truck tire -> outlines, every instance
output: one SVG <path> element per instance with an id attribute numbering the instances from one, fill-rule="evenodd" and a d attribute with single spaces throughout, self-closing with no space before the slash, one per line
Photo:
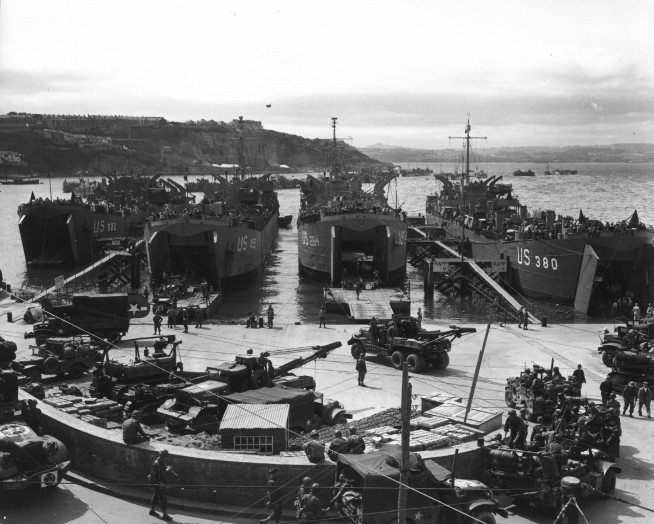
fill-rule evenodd
<path id="1" fill-rule="evenodd" d="M 344 414 L 340 413 L 341 414 L 336 415 L 333 420 L 332 423 L 333 426 L 339 425 L 343 425 L 348 423 L 348 419 Z"/>
<path id="2" fill-rule="evenodd" d="M 351 353 L 352 357 L 357 361 L 361 353 L 365 353 L 365 349 L 364 345 L 360 342 L 354 342 L 351 347 Z"/>
<path id="3" fill-rule="evenodd" d="M 612 368 L 614 364 L 613 363 L 615 356 L 615 352 L 613 351 L 604 351 L 602 355 L 602 360 L 605 366 Z"/>
<path id="4" fill-rule="evenodd" d="M 496 520 L 494 515 L 490 511 L 486 510 L 481 510 L 472 513 L 472 516 L 485 524 L 496 524 Z"/>
<path id="5" fill-rule="evenodd" d="M 28 370 L 24 373 L 27 378 L 32 382 L 40 382 L 42 378 L 42 375 L 40 370 L 36 368 L 33 368 Z"/>
<path id="6" fill-rule="evenodd" d="M 608 470 L 605 474 L 603 479 L 601 488 L 602 492 L 608 495 L 613 495 L 616 485 L 616 473 L 612 470 Z"/>
<path id="7" fill-rule="evenodd" d="M 394 368 L 398 369 L 402 369 L 405 358 L 403 353 L 399 351 L 396 351 L 391 354 L 391 363 Z"/>
<path id="8" fill-rule="evenodd" d="M 72 365 L 68 372 L 68 375 L 73 379 L 77 379 L 83 376 L 83 375 L 86 371 L 86 367 L 81 363 L 74 363 L 76 364 Z"/>
<path id="9" fill-rule="evenodd" d="M 423 371 L 426 365 L 425 360 L 422 356 L 415 353 L 412 353 L 407 356 L 406 360 L 408 367 L 408 371 L 416 373 Z"/>
<path id="10" fill-rule="evenodd" d="M 436 356 L 432 361 L 432 366 L 436 369 L 446 369 L 449 364 L 450 359 L 449 358 L 449 354 L 445 352 Z"/>
<path id="11" fill-rule="evenodd" d="M 43 367 L 43 372 L 46 374 L 57 374 L 59 369 L 59 362 L 56 358 L 51 356 L 45 359 L 42 365 Z"/>

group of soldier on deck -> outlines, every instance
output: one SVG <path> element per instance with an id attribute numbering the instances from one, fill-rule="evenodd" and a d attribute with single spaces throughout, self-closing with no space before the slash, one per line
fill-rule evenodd
<path id="1" fill-rule="evenodd" d="M 539 407 L 544 416 L 538 416 L 530 431 L 530 421 L 535 417 L 526 406 L 518 411 L 510 409 L 504 428 L 504 442 L 515 449 L 534 451 L 548 450 L 552 447 L 574 448 L 580 451 L 591 448 L 599 449 L 614 457 L 618 457 L 621 433 L 620 404 L 613 393 L 606 404 L 598 405 L 580 396 L 582 384 L 586 381 L 580 364 L 573 374 L 566 379 L 561 374 L 558 367 L 554 367 L 541 378 L 542 368 L 534 372 L 527 371 L 519 377 L 523 386 L 533 399 L 533 405 Z"/>

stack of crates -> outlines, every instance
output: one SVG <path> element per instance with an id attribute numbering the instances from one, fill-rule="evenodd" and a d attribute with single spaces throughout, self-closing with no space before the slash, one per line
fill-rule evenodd
<path id="1" fill-rule="evenodd" d="M 448 424 L 431 430 L 434 434 L 444 437 L 446 437 L 456 444 L 470 441 L 475 439 L 484 434 L 483 433 L 467 426 L 460 424 Z"/>

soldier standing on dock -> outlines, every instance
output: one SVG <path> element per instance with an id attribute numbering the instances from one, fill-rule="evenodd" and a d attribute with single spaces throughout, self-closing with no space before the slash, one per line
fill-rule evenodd
<path id="1" fill-rule="evenodd" d="M 188 333 L 188 312 L 186 308 L 183 308 L 182 311 L 182 320 L 184 327 L 184 333 Z"/>
<path id="2" fill-rule="evenodd" d="M 162 320 L 163 320 L 158 311 L 156 311 L 153 317 L 154 330 L 154 334 L 161 334 L 161 328 Z"/>
<path id="3" fill-rule="evenodd" d="M 320 327 L 324 327 L 326 328 L 325 318 L 326 314 L 326 310 L 325 305 L 322 305 L 319 312 L 319 329 Z"/>

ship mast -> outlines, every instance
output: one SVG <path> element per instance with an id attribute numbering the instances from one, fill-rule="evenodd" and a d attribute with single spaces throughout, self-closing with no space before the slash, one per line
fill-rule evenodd
<path id="1" fill-rule="evenodd" d="M 341 170 L 338 154 L 338 150 L 336 134 L 336 127 L 337 117 L 331 117 L 332 121 L 333 134 L 332 153 L 332 176 L 340 174 Z"/>
<path id="2" fill-rule="evenodd" d="M 469 184 L 470 160 L 470 138 L 479 139 L 487 139 L 487 137 L 471 137 L 470 134 L 471 127 L 469 121 L 469 114 L 465 131 L 465 136 L 461 137 L 456 137 L 450 136 L 449 139 L 464 139 L 466 146 L 466 162 L 465 171 L 462 175 L 461 186 L 461 195 L 463 206 L 462 212 L 465 217 L 466 211 L 465 186 Z M 462 237 L 461 238 L 461 262 L 463 263 L 464 256 L 465 236 L 465 222 L 461 226 Z"/>
<path id="3" fill-rule="evenodd" d="M 462 196 L 463 194 L 463 187 L 469 183 L 470 161 L 470 139 L 487 139 L 486 136 L 471 137 L 470 134 L 471 128 L 468 117 L 467 124 L 465 130 L 465 136 L 450 136 L 449 139 L 461 139 L 465 140 L 466 152 L 466 160 L 465 171 L 462 175 Z"/>

